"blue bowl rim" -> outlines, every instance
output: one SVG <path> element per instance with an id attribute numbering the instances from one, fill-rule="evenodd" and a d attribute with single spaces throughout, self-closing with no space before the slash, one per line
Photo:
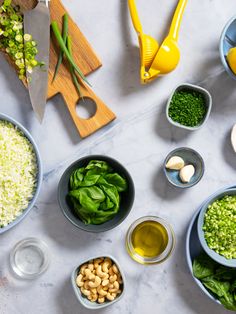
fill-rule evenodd
<path id="1" fill-rule="evenodd" d="M 213 295 L 209 293 L 207 289 L 203 286 L 199 279 L 195 278 L 193 274 L 192 262 L 190 254 L 189 245 L 190 247 L 190 237 L 192 230 L 193 225 L 198 216 L 200 212 L 200 211 L 206 202 L 207 202 L 213 197 L 224 191 L 228 190 L 229 189 L 235 188 L 236 187 L 231 185 L 220 189 L 207 198 L 200 206 L 196 211 L 191 219 L 190 223 L 188 227 L 186 235 L 185 248 L 185 255 L 187 262 L 188 267 L 191 275 L 193 279 L 198 286 L 204 294 L 206 294 L 211 300 L 215 302 L 221 306 L 223 306 L 220 302 L 220 301 L 215 298 L 214 297 Z"/>
<path id="2" fill-rule="evenodd" d="M 135 186 L 132 177 L 127 169 L 118 161 L 112 157 L 105 155 L 93 154 L 95 155 L 87 155 L 80 158 L 76 160 L 67 167 L 62 174 L 58 184 L 57 195 L 58 202 L 61 210 L 64 216 L 77 228 L 84 231 L 91 233 L 96 233 L 105 232 L 113 229 L 120 225 L 127 217 L 132 209 L 133 207 L 134 202 L 135 198 Z M 112 161 L 116 163 L 122 168 L 123 168 L 129 180 L 129 183 L 131 183 L 131 187 L 133 194 L 131 205 L 125 216 L 121 219 L 115 224 L 107 226 L 107 227 L 102 230 L 89 230 L 87 229 L 85 223 L 83 227 L 83 225 L 79 225 L 74 222 L 67 214 L 64 209 L 61 203 L 60 197 L 61 185 L 64 178 L 64 175 L 79 162 L 89 159 L 90 160 L 95 159 L 99 160 L 104 160 L 104 158 L 108 160 Z"/>
<path id="3" fill-rule="evenodd" d="M 236 76 L 232 71 L 227 62 L 225 58 L 224 52 L 223 51 L 224 39 L 227 32 L 232 23 L 236 20 L 236 16 L 234 15 L 226 24 L 221 34 L 219 46 L 220 55 L 221 61 L 226 71 L 230 76 L 232 79 L 236 80 Z"/>
<path id="4" fill-rule="evenodd" d="M 189 188 L 194 186 L 198 183 L 199 183 L 203 176 L 205 172 L 205 164 L 203 159 L 201 155 L 195 150 L 191 148 L 187 147 L 180 147 L 171 151 L 166 157 L 164 161 L 163 167 L 165 175 L 169 183 L 178 188 L 183 189 Z M 167 161 L 177 152 L 181 150 L 184 150 L 193 152 L 199 159 L 202 165 L 202 170 L 201 174 L 196 181 L 195 181 L 190 184 L 186 184 L 186 186 L 181 186 L 177 184 L 170 180 L 166 166 L 165 168 Z"/>
<path id="5" fill-rule="evenodd" d="M 198 85 L 196 85 L 189 83 L 180 83 L 182 84 L 178 84 L 173 90 L 168 99 L 165 112 L 166 113 L 166 117 L 170 124 L 171 124 L 176 127 L 191 131 L 195 131 L 201 128 L 207 121 L 210 115 L 212 107 L 212 97 L 209 91 L 203 87 Z M 190 89 L 197 90 L 201 92 L 207 96 L 208 97 L 207 112 L 202 122 L 202 123 L 197 126 L 193 127 L 186 126 L 172 120 L 168 113 L 171 101 L 175 92 L 179 90 L 180 88 L 184 88 L 186 87 Z"/>
<path id="6" fill-rule="evenodd" d="M 15 226 L 22 221 L 33 207 L 36 201 L 40 191 L 42 183 L 43 176 L 42 163 L 40 155 L 39 150 L 35 141 L 29 132 L 22 124 L 18 122 L 13 118 L 7 115 L 0 113 L 0 120 L 4 120 L 10 122 L 21 130 L 26 138 L 29 140 L 33 147 L 36 155 L 37 161 L 38 172 L 37 175 L 37 186 L 33 197 L 30 202 L 28 206 L 22 213 L 22 214 L 9 224 L 6 227 L 0 228 L 0 234 L 2 234 Z"/>
<path id="7" fill-rule="evenodd" d="M 202 226 L 204 222 L 204 216 L 207 210 L 209 205 L 217 199 L 219 199 L 225 195 L 232 193 L 232 194 L 236 195 L 236 188 L 230 188 L 232 189 L 228 189 L 222 190 L 218 193 L 211 196 L 204 204 L 199 212 L 198 221 L 197 225 L 198 237 L 202 247 L 207 254 L 214 260 L 218 263 L 228 267 L 236 268 L 236 259 L 231 259 L 229 260 L 215 252 L 215 251 L 209 248 L 205 239 L 203 229 L 202 231 Z"/>
<path id="8" fill-rule="evenodd" d="M 111 305 L 120 300 L 124 295 L 126 288 L 126 281 L 124 273 L 119 263 L 116 258 L 109 254 L 105 254 L 103 255 L 96 255 L 93 257 L 88 258 L 84 259 L 83 260 L 78 266 L 73 269 L 71 276 L 71 281 L 74 292 L 78 300 L 84 307 L 88 309 L 95 310 L 101 309 Z M 95 258 L 100 258 L 102 257 L 107 257 L 111 259 L 117 266 L 120 272 L 121 276 L 123 280 L 123 286 L 122 293 L 114 300 L 110 302 L 106 302 L 102 304 L 97 304 L 97 307 L 94 307 L 90 306 L 82 301 L 82 295 L 79 288 L 76 286 L 75 281 L 75 276 L 81 266 L 90 260 L 97 259 Z M 78 298 L 78 293 L 81 296 L 79 297 Z"/>

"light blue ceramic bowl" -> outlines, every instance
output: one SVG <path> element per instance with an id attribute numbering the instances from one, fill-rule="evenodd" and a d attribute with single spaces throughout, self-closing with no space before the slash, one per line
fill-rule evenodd
<path id="1" fill-rule="evenodd" d="M 214 260 L 220 264 L 224 265 L 224 266 L 236 268 L 236 259 L 226 259 L 224 256 L 220 255 L 213 250 L 209 248 L 205 239 L 204 235 L 204 231 L 202 230 L 204 222 L 204 217 L 209 205 L 213 203 L 215 201 L 222 198 L 226 195 L 232 195 L 236 196 L 236 188 L 231 188 L 233 189 L 228 189 L 221 192 L 211 197 L 203 206 L 199 214 L 197 227 L 199 240 L 204 251 Z"/>
<path id="2" fill-rule="evenodd" d="M 219 48 L 220 52 L 220 55 L 222 63 L 229 76 L 235 80 L 236 80 L 236 76 L 232 71 L 227 62 L 226 57 L 230 48 L 235 47 L 236 47 L 236 18 L 234 15 L 234 17 L 230 19 L 230 20 L 226 25 L 221 35 Z"/>
<path id="3" fill-rule="evenodd" d="M 204 173 L 205 168 L 203 159 L 202 158 L 199 153 L 194 150 L 190 148 L 185 147 L 181 147 L 174 150 L 169 153 L 166 158 L 164 162 L 163 169 L 164 167 L 164 172 L 169 182 L 176 187 L 181 188 L 189 188 L 197 184 L 201 179 Z M 182 158 L 185 162 L 186 165 L 191 164 L 193 165 L 195 169 L 195 173 L 193 177 L 191 179 L 189 183 L 183 183 L 180 178 L 179 175 L 179 171 L 166 169 L 166 165 L 169 159 L 174 156 L 178 156 Z"/>
<path id="4" fill-rule="evenodd" d="M 115 258 L 109 255 L 104 255 L 103 257 L 107 257 L 111 259 L 117 266 L 120 272 L 123 282 L 122 286 L 121 287 L 122 291 L 121 294 L 112 301 L 105 301 L 104 303 L 100 304 L 96 302 L 92 302 L 90 301 L 84 296 L 82 294 L 79 287 L 76 285 L 76 281 L 77 275 L 81 266 L 89 261 L 98 258 L 102 258 L 100 257 L 102 256 L 97 256 L 89 258 L 83 261 L 76 267 L 72 273 L 71 278 L 72 286 L 76 296 L 79 302 L 86 308 L 90 310 L 96 310 L 104 308 L 117 302 L 122 298 L 125 292 L 125 287 L 126 287 L 124 274 L 119 264 Z"/>
<path id="5" fill-rule="evenodd" d="M 189 84 L 190 83 L 185 83 L 177 86 L 173 91 L 168 100 L 166 108 L 166 117 L 169 122 L 176 127 L 178 127 L 186 130 L 193 131 L 200 129 L 207 121 L 210 115 L 210 114 L 212 107 L 212 98 L 210 93 L 204 88 L 197 85 Z M 181 91 L 184 90 L 188 90 L 197 92 L 203 95 L 205 101 L 206 111 L 206 112 L 205 116 L 199 125 L 192 127 L 186 126 L 174 121 L 169 115 L 169 109 L 171 102 L 172 99 L 175 93 L 176 92 Z"/>
<path id="6" fill-rule="evenodd" d="M 0 234 L 1 234 L 7 231 L 17 225 L 20 221 L 24 219 L 34 205 L 38 196 L 41 186 L 42 182 L 42 178 L 43 174 L 42 169 L 42 164 L 40 156 L 39 151 L 35 142 L 30 133 L 18 122 L 12 118 L 4 114 L 0 114 L 0 120 L 4 120 L 10 122 L 22 131 L 27 139 L 30 141 L 34 149 L 36 155 L 37 161 L 38 172 L 37 175 L 37 184 L 34 195 L 28 206 L 19 217 L 5 227 L 1 228 L 0 229 Z"/>

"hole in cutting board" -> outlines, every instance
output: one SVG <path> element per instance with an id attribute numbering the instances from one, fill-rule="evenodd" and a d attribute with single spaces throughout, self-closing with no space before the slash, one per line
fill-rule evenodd
<path id="1" fill-rule="evenodd" d="M 76 106 L 76 112 L 78 115 L 80 117 L 84 119 L 88 119 L 94 116 L 97 110 L 97 108 L 96 104 L 92 99 L 85 97 L 84 98 L 79 100 Z"/>

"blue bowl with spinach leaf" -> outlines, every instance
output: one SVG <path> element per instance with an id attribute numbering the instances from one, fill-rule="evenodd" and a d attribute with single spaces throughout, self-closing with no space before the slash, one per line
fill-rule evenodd
<path id="1" fill-rule="evenodd" d="M 135 191 L 133 181 L 128 171 L 117 161 L 111 157 L 99 155 L 90 155 L 82 158 L 76 161 L 66 169 L 61 178 L 58 188 L 58 201 L 63 213 L 68 220 L 77 227 L 88 232 L 103 232 L 111 229 L 119 225 L 128 215 L 131 210 L 134 201 Z"/>

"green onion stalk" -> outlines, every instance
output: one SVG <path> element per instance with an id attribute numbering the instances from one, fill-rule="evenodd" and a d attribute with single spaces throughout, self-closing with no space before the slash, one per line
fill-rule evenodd
<path id="1" fill-rule="evenodd" d="M 58 73 L 59 68 L 63 60 L 64 55 L 65 56 L 69 64 L 70 73 L 71 73 L 72 80 L 80 96 L 81 96 L 81 84 L 84 82 L 91 86 L 81 70 L 80 69 L 76 64 L 73 58 L 72 49 L 72 42 L 71 38 L 68 34 L 68 16 L 66 13 L 63 17 L 63 26 L 62 35 L 59 29 L 58 25 L 56 21 L 51 22 L 51 28 L 60 48 L 60 52 L 55 70 L 54 74 L 53 81 L 55 80 Z M 81 80 L 81 82 L 79 82 L 78 78 L 78 76 Z"/>
<path id="2" fill-rule="evenodd" d="M 37 43 L 35 42 L 30 34 L 24 34 L 23 23 L 23 16 L 21 12 L 19 6 L 14 6 L 11 4 L 11 0 L 5 0 L 0 7 L 0 50 L 8 54 L 9 56 L 14 62 L 17 68 L 19 77 L 23 81 L 26 77 L 26 72 L 31 73 L 35 67 L 43 65 L 43 63 L 37 61 L 36 56 L 38 52 L 37 47 Z"/>

